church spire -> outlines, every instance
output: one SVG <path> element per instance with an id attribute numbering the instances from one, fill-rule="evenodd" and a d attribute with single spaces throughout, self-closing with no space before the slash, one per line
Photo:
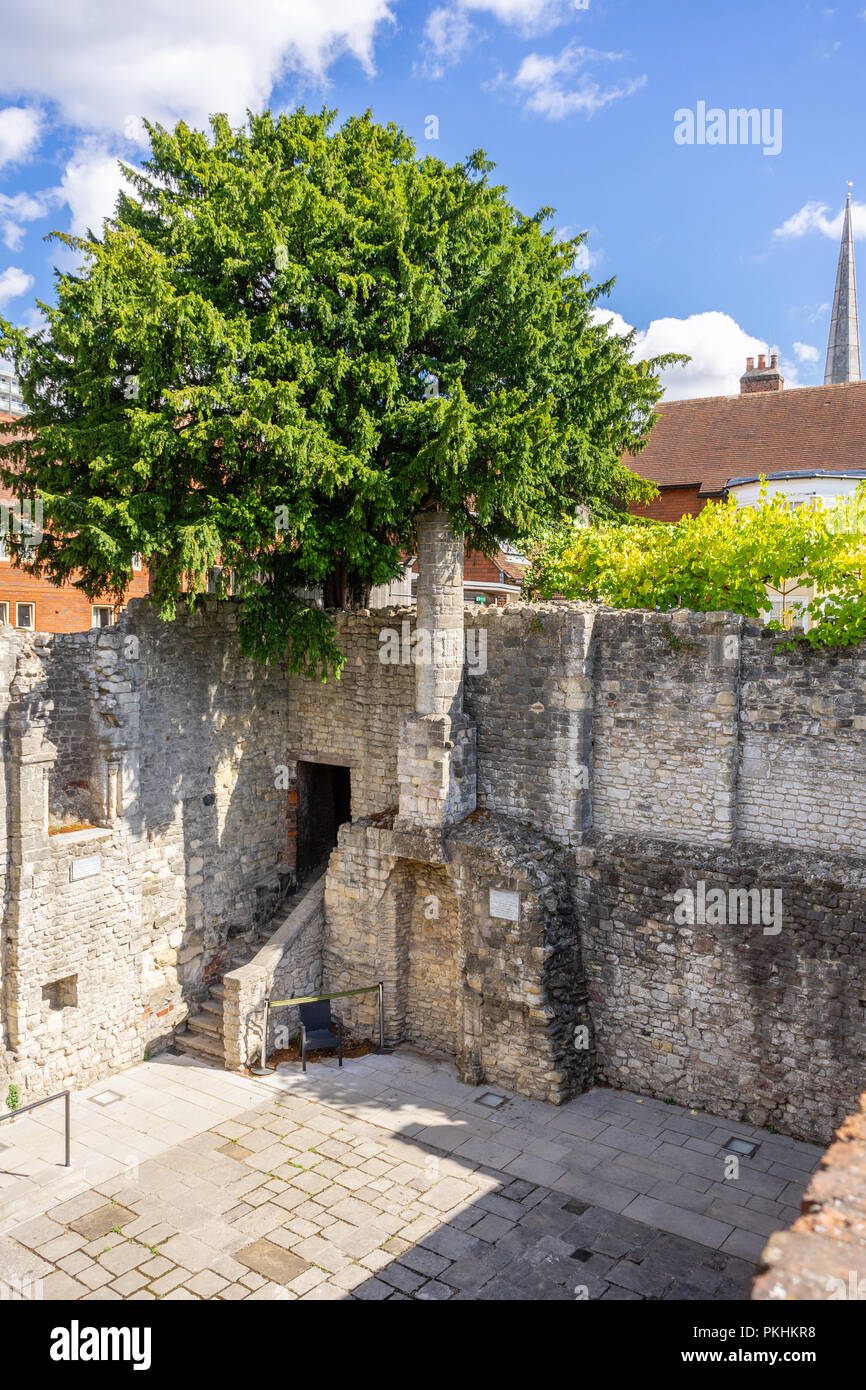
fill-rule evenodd
<path id="1" fill-rule="evenodd" d="M 859 328 L 850 187 L 849 182 L 838 266 L 825 374 L 825 385 L 861 381 Z"/>

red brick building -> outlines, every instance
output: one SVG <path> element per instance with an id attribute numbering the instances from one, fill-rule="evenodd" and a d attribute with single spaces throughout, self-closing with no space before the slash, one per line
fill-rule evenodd
<path id="1" fill-rule="evenodd" d="M 5 544 L 0 536 L 0 623 L 45 632 L 73 632 L 112 624 L 128 598 L 146 595 L 149 586 L 148 573 L 143 564 L 136 572 L 122 603 L 117 605 L 109 598 L 91 601 L 78 589 L 71 585 L 56 586 L 47 580 L 31 576 L 15 566 L 7 556 Z M 14 495 L 11 490 L 0 487 L 0 504 L 11 505 Z M 0 423 L 6 423 L 18 417 L 0 414 Z"/>
<path id="2" fill-rule="evenodd" d="M 866 382 L 860 381 L 785 391 L 776 356 L 772 356 L 768 367 L 765 356 L 748 360 L 738 397 L 715 397 L 663 403 L 657 407 L 658 418 L 643 453 L 624 460 L 634 472 L 657 483 L 661 495 L 648 506 L 632 508 L 635 514 L 673 523 L 686 514 L 698 514 L 710 499 L 724 499 L 732 486 L 763 476 L 778 482 L 830 479 L 848 480 L 853 485 L 866 469 Z"/>

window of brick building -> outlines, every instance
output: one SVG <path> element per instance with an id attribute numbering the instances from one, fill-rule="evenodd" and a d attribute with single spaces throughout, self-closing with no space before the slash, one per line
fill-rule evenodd
<path id="1" fill-rule="evenodd" d="M 92 606 L 92 619 L 91 626 L 94 628 L 102 628 L 112 625 L 114 621 L 114 611 L 112 606 Z"/>
<path id="2" fill-rule="evenodd" d="M 0 602 L 0 624 L 5 625 L 9 625 L 9 606 L 8 602 Z"/>
<path id="3" fill-rule="evenodd" d="M 16 606 L 16 625 L 18 628 L 33 629 L 35 625 L 35 605 L 31 603 L 18 603 Z"/>

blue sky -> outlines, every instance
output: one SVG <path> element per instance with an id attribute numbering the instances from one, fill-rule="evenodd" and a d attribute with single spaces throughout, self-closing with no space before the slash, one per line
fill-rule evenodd
<path id="1" fill-rule="evenodd" d="M 6 9 L 0 63 L 0 310 L 18 323 L 36 323 L 35 299 L 52 296 L 52 269 L 66 254 L 43 234 L 95 225 L 110 211 L 119 181 L 116 160 L 143 158 L 139 116 L 204 124 L 209 111 L 224 110 L 238 122 L 249 108 L 334 105 L 344 114 L 367 109 L 404 127 L 420 147 L 452 162 L 480 146 L 497 162 L 497 177 L 525 212 L 550 204 L 565 235 L 588 229 L 588 265 L 593 278 L 618 280 L 608 303 L 617 325 L 636 326 L 641 356 L 673 349 L 693 354 L 692 366 L 669 374 L 671 396 L 734 392 L 748 353 L 778 349 L 789 386 L 822 381 L 846 181 L 854 180 L 855 231 L 866 238 L 866 0 L 830 6 L 791 0 L 723 0 L 710 5 L 692 0 L 343 0 L 144 0 L 135 5 L 108 0 L 30 0 Z M 734 107 L 768 111 L 765 144 L 677 144 L 677 111 L 698 112 L 698 102 L 725 114 Z"/>

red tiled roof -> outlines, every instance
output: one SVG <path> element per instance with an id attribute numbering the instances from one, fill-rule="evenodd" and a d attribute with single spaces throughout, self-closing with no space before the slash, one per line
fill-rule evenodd
<path id="1" fill-rule="evenodd" d="M 866 468 L 866 382 L 662 403 L 657 408 L 658 417 L 643 453 L 624 460 L 634 472 L 664 487 L 698 486 L 701 496 L 720 493 L 730 478 L 795 470 L 842 470 Z"/>

